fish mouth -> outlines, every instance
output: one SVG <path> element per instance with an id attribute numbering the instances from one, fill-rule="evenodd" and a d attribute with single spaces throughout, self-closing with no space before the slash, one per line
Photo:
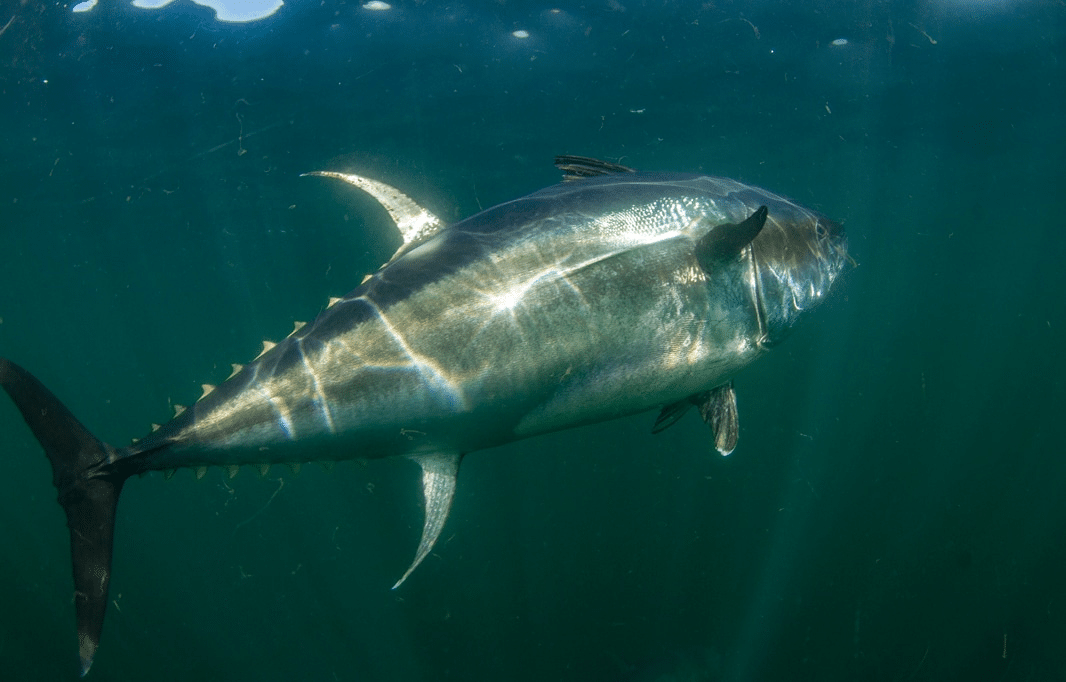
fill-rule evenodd
<path id="1" fill-rule="evenodd" d="M 816 220 L 817 220 L 815 228 L 817 235 L 821 238 L 828 238 L 832 239 L 839 238 L 846 238 L 845 231 L 843 224 L 837 221 L 832 220 L 821 215 L 817 215 Z"/>
<path id="2" fill-rule="evenodd" d="M 858 263 L 850 254 L 848 250 L 848 240 L 843 224 L 820 215 L 818 215 L 815 227 L 816 235 L 819 239 L 824 241 L 828 247 L 827 259 L 835 264 L 833 278 L 843 270 L 844 263 L 849 264 L 853 267 L 857 267 Z"/>
<path id="3" fill-rule="evenodd" d="M 755 242 L 750 254 L 753 274 L 754 295 L 759 334 L 758 345 L 763 348 L 772 348 L 785 339 L 803 313 L 817 306 L 828 297 L 833 284 L 849 263 L 854 267 L 857 262 L 848 254 L 848 241 L 843 224 L 816 213 L 812 216 L 808 212 L 808 220 L 813 217 L 813 227 L 809 221 L 805 226 L 793 231 L 782 230 L 772 234 L 776 239 L 761 243 Z"/>

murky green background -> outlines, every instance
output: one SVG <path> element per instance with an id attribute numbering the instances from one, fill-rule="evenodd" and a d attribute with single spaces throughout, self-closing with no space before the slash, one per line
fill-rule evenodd
<path id="1" fill-rule="evenodd" d="M 1053 680 L 1066 678 L 1066 448 L 1064 444 L 1064 202 L 1066 8 L 1051 0 L 976 2 L 621 3 L 548 6 L 531 3 L 397 3 L 392 13 L 371 14 L 355 3 L 289 3 L 272 20 L 228 26 L 186 1 L 151 13 L 113 3 L 79 16 L 61 7 L 5 2 L 1 16 L 0 117 L 0 352 L 37 373 L 100 438 L 122 445 L 258 352 L 262 338 L 280 338 L 389 257 L 399 241 L 372 200 L 326 180 L 298 176 L 315 169 L 353 170 L 393 183 L 452 220 L 557 181 L 553 153 L 594 155 L 648 170 L 705 171 L 768 187 L 845 221 L 858 266 L 787 343 L 738 377 L 742 439 L 728 460 L 714 454 L 707 429 L 693 416 L 655 437 L 650 414 L 473 454 L 465 459 L 452 515 L 437 550 L 398 592 L 388 590 L 413 556 L 422 520 L 416 466 L 402 461 L 252 473 L 131 480 L 119 508 L 110 609 L 92 680 L 791 680 Z M 67 532 L 45 458 L 9 401 L 0 399 L 0 676 L 13 680 L 74 679 L 77 669 Z"/>

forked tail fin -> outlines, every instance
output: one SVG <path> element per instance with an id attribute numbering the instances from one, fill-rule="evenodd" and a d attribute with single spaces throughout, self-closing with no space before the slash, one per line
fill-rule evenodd
<path id="1" fill-rule="evenodd" d="M 51 392 L 26 370 L 0 357 L 0 383 L 13 400 L 50 460 L 59 501 L 66 513 L 71 540 L 81 676 L 88 672 L 99 642 L 106 608 L 111 566 L 113 535 L 117 501 L 127 474 L 120 473 L 110 466 L 115 449 L 94 437 Z"/>

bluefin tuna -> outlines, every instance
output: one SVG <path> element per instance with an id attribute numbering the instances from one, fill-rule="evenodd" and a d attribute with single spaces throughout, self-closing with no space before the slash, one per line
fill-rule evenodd
<path id="1" fill-rule="evenodd" d="M 398 587 L 429 553 L 448 517 L 461 458 L 468 453 L 538 435 L 658 408 L 655 432 L 670 426 L 694 405 L 711 428 L 716 449 L 728 455 L 739 438 L 734 374 L 782 340 L 802 315 L 823 300 L 849 260 L 843 226 L 778 195 L 726 178 L 674 173 L 640 173 L 616 164 L 570 156 L 556 158 L 565 182 L 493 207 L 449 226 L 394 187 L 359 175 L 321 171 L 369 192 L 388 210 L 405 240 L 396 255 L 347 296 L 333 300 L 316 319 L 277 344 L 264 343 L 263 352 L 174 418 L 129 447 L 114 447 L 97 439 L 36 378 L 10 360 L 0 358 L 0 380 L 45 450 L 70 532 L 81 674 L 88 672 L 100 640 L 108 599 L 116 506 L 123 485 L 132 475 L 191 467 L 200 478 L 209 466 L 266 468 L 273 464 L 393 457 L 409 458 L 421 466 L 425 511 L 421 539 L 410 566 L 393 588 Z"/>

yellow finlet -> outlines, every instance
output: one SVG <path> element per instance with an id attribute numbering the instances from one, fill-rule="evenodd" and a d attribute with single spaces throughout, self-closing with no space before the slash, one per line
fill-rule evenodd
<path id="1" fill-rule="evenodd" d="M 341 298 L 337 297 L 330 297 L 328 301 L 328 303 L 327 308 L 331 307 L 342 300 Z"/>
<path id="2" fill-rule="evenodd" d="M 203 392 L 198 400 L 201 400 L 209 395 L 215 388 L 215 386 L 210 384 L 203 384 L 201 385 Z"/>
<path id="3" fill-rule="evenodd" d="M 303 463 L 297 462 L 292 462 L 287 464 L 291 470 L 292 470 L 293 474 L 299 474 Z"/>
<path id="4" fill-rule="evenodd" d="M 207 471 L 207 466 L 201 466 L 196 468 L 195 473 L 197 480 L 202 479 L 206 475 Z"/>
<path id="5" fill-rule="evenodd" d="M 294 329 L 290 332 L 290 336 L 291 336 L 303 328 L 307 323 L 303 321 L 294 321 Z"/>
<path id="6" fill-rule="evenodd" d="M 277 345 L 276 343 L 268 340 L 263 340 L 263 347 L 260 353 L 255 359 L 259 359 L 261 357 L 266 353 Z"/>
<path id="7" fill-rule="evenodd" d="M 231 366 L 232 370 L 230 375 L 226 378 L 228 379 L 231 378 L 239 373 L 243 369 L 243 365 L 235 363 L 232 363 Z"/>
<path id="8" fill-rule="evenodd" d="M 151 431 L 154 432 L 161 428 L 161 425 L 156 423 L 151 423 Z"/>
<path id="9" fill-rule="evenodd" d="M 232 479 L 238 474 L 239 470 L 239 465 L 232 464 L 227 466 L 227 472 L 228 478 Z"/>
<path id="10" fill-rule="evenodd" d="M 268 472 L 270 468 L 270 464 L 266 463 L 258 464 L 258 469 L 261 477 L 265 477 Z"/>
<path id="11" fill-rule="evenodd" d="M 186 406 L 178 404 L 174 404 L 173 407 L 175 413 L 175 417 L 179 416 L 187 409 Z"/>
<path id="12" fill-rule="evenodd" d="M 163 470 L 164 480 L 169 480 L 173 477 L 176 472 L 176 469 L 167 469 Z"/>

